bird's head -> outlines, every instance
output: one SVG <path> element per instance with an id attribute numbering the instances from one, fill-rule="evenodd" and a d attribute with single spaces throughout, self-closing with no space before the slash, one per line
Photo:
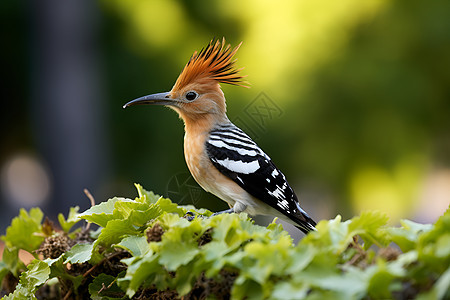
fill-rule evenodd
<path id="1" fill-rule="evenodd" d="M 164 105 L 169 107 L 178 112 L 185 122 L 195 121 L 207 118 L 214 118 L 218 120 L 226 118 L 226 104 L 224 95 L 220 87 L 219 83 L 224 83 L 246 87 L 246 82 L 242 81 L 243 76 L 239 74 L 240 69 L 234 67 L 235 60 L 233 57 L 239 48 L 241 44 L 232 49 L 230 45 L 225 45 L 225 38 L 221 42 L 218 40 L 213 40 L 204 48 L 199 53 L 195 52 L 190 59 L 179 76 L 171 91 L 167 92 L 148 95 L 131 101 L 125 104 L 124 108 L 129 106 L 141 104 Z"/>

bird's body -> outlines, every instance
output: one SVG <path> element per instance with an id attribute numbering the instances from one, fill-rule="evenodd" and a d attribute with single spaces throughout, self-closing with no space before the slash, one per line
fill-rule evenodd
<path id="1" fill-rule="evenodd" d="M 208 46 L 198 54 L 194 53 L 170 92 L 150 95 L 129 102 L 124 107 L 135 104 L 159 104 L 169 106 L 177 112 L 183 120 L 185 124 L 184 150 L 186 162 L 193 177 L 204 190 L 213 194 L 227 202 L 235 213 L 246 212 L 252 215 L 269 215 L 276 216 L 294 225 L 305 233 L 314 229 L 315 223 L 300 206 L 297 198 L 282 172 L 275 166 L 269 156 L 264 153 L 251 138 L 235 125 L 230 122 L 226 114 L 226 107 L 224 94 L 220 88 L 219 82 L 237 85 L 242 85 L 242 76 L 233 67 L 234 62 L 232 58 L 240 45 L 231 51 L 230 46 L 225 47 L 225 39 L 222 43 L 211 41 Z"/>
<path id="2" fill-rule="evenodd" d="M 194 178 L 204 190 L 215 195 L 228 203 L 230 207 L 233 207 L 235 212 L 240 212 L 245 211 L 251 215 L 264 214 L 271 214 L 266 211 L 261 210 L 268 207 L 252 196 L 244 189 L 233 181 L 230 176 L 225 176 L 220 170 L 220 166 L 216 161 L 220 161 L 217 154 L 211 153 L 212 143 L 215 144 L 215 136 L 216 130 L 212 130 L 209 134 L 204 136 L 201 141 L 197 136 L 193 138 L 189 135 L 185 136 L 185 155 L 187 164 L 190 171 Z M 236 165 L 229 168 L 246 172 L 245 166 L 239 166 L 240 160 L 232 161 Z M 219 129 L 224 125 L 218 125 Z"/>

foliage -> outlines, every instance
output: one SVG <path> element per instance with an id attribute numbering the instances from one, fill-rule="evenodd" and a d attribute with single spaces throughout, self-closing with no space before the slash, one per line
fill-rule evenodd
<path id="1" fill-rule="evenodd" d="M 170 298 L 204 298 L 208 297 L 242 299 L 373 299 L 390 298 L 445 299 L 450 297 L 450 209 L 433 225 L 424 225 L 403 219 L 400 227 L 387 227 L 387 216 L 378 212 L 366 212 L 350 220 L 342 221 L 340 216 L 328 221 L 319 222 L 317 230 L 307 235 L 296 246 L 282 226 L 273 222 L 266 228 L 253 224 L 246 214 L 223 214 L 212 217 L 210 211 L 189 206 L 179 206 L 166 199 L 147 191 L 137 184 L 139 195 L 136 199 L 114 198 L 80 213 L 76 208 L 71 210 L 67 221 L 61 214 L 58 218 L 63 231 L 53 229 L 49 232 L 39 209 L 33 209 L 28 213 L 22 209 L 2 238 L 6 244 L 0 269 L 1 279 L 9 280 L 21 272 L 16 288 L 2 299 L 35 299 L 54 287 L 60 297 L 67 299 L 124 299 L 164 295 Z M 23 249 L 35 254 L 39 253 L 45 256 L 33 261 L 25 268 L 18 258 L 18 249 Z M 98 231 L 71 230 L 77 221 L 85 220 L 100 226 Z"/>

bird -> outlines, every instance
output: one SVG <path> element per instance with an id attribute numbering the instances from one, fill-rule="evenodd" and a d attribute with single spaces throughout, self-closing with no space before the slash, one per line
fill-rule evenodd
<path id="1" fill-rule="evenodd" d="M 206 46 L 192 55 L 183 69 L 170 91 L 143 96 L 126 103 L 123 108 L 138 105 L 163 105 L 175 110 L 184 122 L 185 131 L 184 142 L 184 153 L 187 166 L 196 182 L 206 191 L 227 202 L 230 208 L 215 214 L 245 212 L 250 215 L 267 215 L 277 217 L 295 226 L 305 234 L 315 230 L 315 221 L 301 208 L 297 197 L 281 170 L 277 168 L 271 159 L 246 133 L 231 122 L 226 113 L 226 100 L 220 84 L 228 84 L 237 86 L 248 87 L 248 83 L 241 74 L 242 68 L 237 69 L 235 55 L 243 42 L 232 48 L 226 41 L 213 38 Z"/>

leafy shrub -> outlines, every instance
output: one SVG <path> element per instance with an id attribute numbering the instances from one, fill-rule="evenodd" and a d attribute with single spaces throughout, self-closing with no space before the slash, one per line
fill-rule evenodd
<path id="1" fill-rule="evenodd" d="M 113 198 L 79 214 L 78 208 L 71 208 L 67 219 L 61 214 L 58 219 L 61 230 L 57 229 L 47 220 L 43 221 L 43 214 L 37 207 L 29 211 L 21 210 L 2 237 L 6 245 L 0 267 L 0 278 L 3 282 L 4 299 L 154 299 L 204 299 L 208 298 L 227 299 L 377 299 L 450 299 L 450 209 L 433 225 L 424 225 L 403 219 L 400 227 L 387 227 L 387 216 L 378 212 L 366 212 L 344 223 L 339 216 L 332 220 L 319 222 L 316 232 L 309 233 L 296 246 L 282 226 L 273 222 L 267 228 L 253 224 L 246 214 L 224 214 L 211 217 L 210 211 L 189 206 L 179 206 L 137 185 L 139 196 L 135 199 Z M 26 267 L 17 257 L 20 248 L 33 254 L 36 258 Z M 72 230 L 81 219 L 99 225 L 98 230 L 90 230 L 88 226 Z"/>

